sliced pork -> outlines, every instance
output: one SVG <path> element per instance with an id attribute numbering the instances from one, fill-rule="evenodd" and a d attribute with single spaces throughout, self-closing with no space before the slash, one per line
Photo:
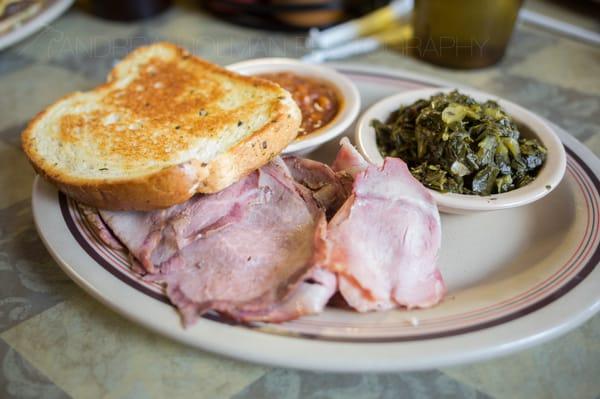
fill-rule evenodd
<path id="1" fill-rule="evenodd" d="M 102 219 L 96 209 L 88 206 L 80 204 L 79 206 L 85 218 L 96 235 L 102 242 L 110 248 L 117 250 L 123 249 L 123 245 L 115 238 Z"/>
<path id="2" fill-rule="evenodd" d="M 315 267 L 315 256 L 324 249 L 325 216 L 311 197 L 293 179 L 284 163 L 278 160 L 260 169 L 227 189 L 212 195 L 196 196 L 187 202 L 165 210 L 150 212 L 116 212 L 100 211 L 103 219 L 149 274 L 148 279 L 165 281 L 167 295 L 179 309 L 188 325 L 206 311 L 213 309 L 239 320 L 285 321 L 322 310 L 336 289 L 335 276 L 327 270 L 320 270 Z"/>
<path id="3" fill-rule="evenodd" d="M 403 160 L 387 157 L 382 167 L 367 164 L 349 143 L 345 140 L 334 164 L 334 169 L 355 176 L 351 195 L 329 223 L 327 235 L 328 250 L 326 259 L 323 263 L 338 274 L 340 292 L 350 306 L 361 312 L 386 309 L 402 306 L 409 308 L 432 306 L 441 300 L 445 292 L 445 286 L 437 265 L 437 254 L 441 244 L 441 228 L 439 214 L 433 199 L 427 191 L 411 174 Z"/>
<path id="4" fill-rule="evenodd" d="M 441 242 L 441 228 L 438 210 L 427 190 L 411 175 L 406 165 L 399 159 L 387 158 L 381 168 L 368 164 L 345 138 L 332 168 L 317 161 L 294 157 L 279 158 L 219 193 L 195 196 L 186 202 L 167 209 L 150 212 L 114 212 L 84 208 L 84 213 L 100 238 L 114 249 L 123 244 L 130 252 L 132 268 L 149 280 L 165 282 L 167 296 L 180 311 L 187 325 L 204 313 L 213 309 L 240 321 L 281 322 L 321 311 L 337 291 L 350 307 L 362 312 L 403 307 L 411 308 L 432 306 L 441 300 L 446 288 L 437 266 L 437 255 Z"/>
<path id="5" fill-rule="evenodd" d="M 340 142 L 341 145 L 337 155 L 332 165 L 333 170 L 339 173 L 345 173 L 348 175 L 353 176 L 365 170 L 370 165 L 352 145 L 347 138 L 343 138 Z"/>
<path id="6" fill-rule="evenodd" d="M 149 212 L 99 211 L 102 218 L 110 228 L 148 273 L 168 272 L 185 264 L 181 258 L 181 250 L 195 240 L 233 222 L 242 217 L 245 209 L 254 204 L 265 202 L 269 192 L 268 188 L 258 186 L 259 173 L 253 174 L 217 194 L 203 196 L 198 194 L 186 202 L 166 209 Z"/>
<path id="7" fill-rule="evenodd" d="M 314 199 L 318 204 L 326 213 L 328 217 L 332 217 L 346 200 L 350 193 L 344 183 L 343 179 L 337 174 L 326 164 L 316 161 L 300 157 L 288 156 L 283 159 L 293 177 L 296 181 L 310 190 Z"/>

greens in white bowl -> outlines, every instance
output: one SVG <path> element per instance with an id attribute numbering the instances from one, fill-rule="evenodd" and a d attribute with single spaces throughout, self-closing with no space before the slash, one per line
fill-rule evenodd
<path id="1" fill-rule="evenodd" d="M 357 125 L 356 138 L 359 149 L 370 162 L 380 164 L 385 156 L 395 156 L 404 160 L 415 177 L 429 189 L 441 210 L 450 213 L 465 213 L 503 209 L 528 204 L 544 196 L 557 186 L 564 174 L 566 166 L 566 156 L 562 144 L 555 133 L 543 120 L 521 106 L 485 93 L 472 90 L 462 89 L 458 92 L 453 89 L 432 88 L 405 92 L 383 99 L 365 112 Z"/>

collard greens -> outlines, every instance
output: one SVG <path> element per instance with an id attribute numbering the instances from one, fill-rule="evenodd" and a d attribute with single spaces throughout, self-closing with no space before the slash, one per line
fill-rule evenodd
<path id="1" fill-rule="evenodd" d="M 413 175 L 426 186 L 439 191 L 466 194 L 487 195 L 506 192 L 524 186 L 533 180 L 546 158 L 546 149 L 535 139 L 521 138 L 519 130 L 508 114 L 494 101 L 479 103 L 468 96 L 455 91 L 446 94 L 439 93 L 426 100 L 419 100 L 408 106 L 403 106 L 393 113 L 385 123 L 377 120 L 371 121 L 376 133 L 378 149 L 385 156 L 399 157 L 407 163 Z"/>

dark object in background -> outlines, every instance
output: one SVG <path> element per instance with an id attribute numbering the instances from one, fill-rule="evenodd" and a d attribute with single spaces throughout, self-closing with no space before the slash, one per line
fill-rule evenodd
<path id="1" fill-rule="evenodd" d="M 91 0 L 90 9 L 92 13 L 102 18 L 106 19 L 122 21 L 131 21 L 149 18 L 154 16 L 164 11 L 172 4 L 172 0 Z"/>
<path id="2" fill-rule="evenodd" d="M 343 2 L 333 2 L 329 0 L 271 0 L 272 6 L 287 6 L 314 7 L 314 9 L 308 9 L 304 10 L 300 9 L 287 11 L 281 10 L 274 15 L 278 20 L 291 26 L 304 27 L 320 26 L 329 25 L 341 21 L 344 16 L 344 9 Z"/>
<path id="3" fill-rule="evenodd" d="M 340 22 L 346 19 L 360 16 L 382 6 L 389 4 L 390 0 L 373 0 L 369 1 L 359 0 L 220 0 L 202 0 L 203 6 L 214 14 L 228 21 L 242 25 L 271 30 L 280 30 L 284 31 L 297 30 L 305 30 L 311 27 L 326 27 Z"/>
<path id="4" fill-rule="evenodd" d="M 477 68 L 493 65 L 501 59 L 510 40 L 522 0 L 495 0 L 491 1 L 473 0 L 415 0 L 415 6 L 413 15 L 414 43 L 415 55 L 422 59 L 438 65 L 456 68 Z"/>

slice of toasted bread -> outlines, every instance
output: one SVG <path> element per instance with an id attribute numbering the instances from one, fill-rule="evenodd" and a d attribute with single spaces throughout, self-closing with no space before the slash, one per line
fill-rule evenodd
<path id="1" fill-rule="evenodd" d="M 135 50 L 115 67 L 106 83 L 88 92 L 78 92 L 66 96 L 36 116 L 22 134 L 22 145 L 36 171 L 76 200 L 95 207 L 114 210 L 148 210 L 167 207 L 185 201 L 197 192 L 210 193 L 219 191 L 266 163 L 282 151 L 296 136 L 301 120 L 301 113 L 289 93 L 273 83 L 262 79 L 239 75 L 202 60 L 169 43 L 158 43 Z"/>

